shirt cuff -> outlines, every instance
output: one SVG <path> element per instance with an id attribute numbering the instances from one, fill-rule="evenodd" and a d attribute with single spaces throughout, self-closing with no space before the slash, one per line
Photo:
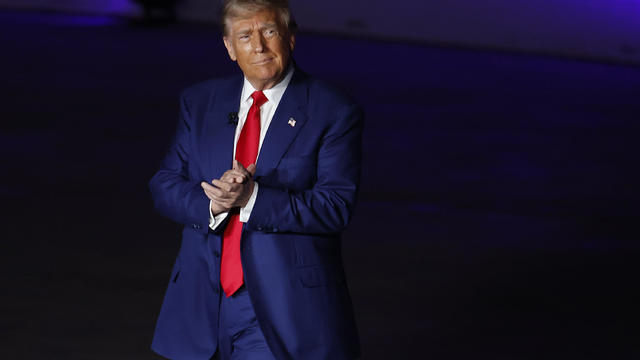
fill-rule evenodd
<path id="1" fill-rule="evenodd" d="M 211 209 L 212 207 L 212 201 L 211 199 L 209 206 L 209 215 L 210 213 L 209 227 L 211 230 L 215 230 L 224 220 L 227 216 L 229 212 L 224 212 L 214 216 Z"/>
<path id="2" fill-rule="evenodd" d="M 257 197 L 258 189 L 258 183 L 254 181 L 254 186 L 253 191 L 245 207 L 240 208 L 239 220 L 244 223 L 248 222 Z"/>

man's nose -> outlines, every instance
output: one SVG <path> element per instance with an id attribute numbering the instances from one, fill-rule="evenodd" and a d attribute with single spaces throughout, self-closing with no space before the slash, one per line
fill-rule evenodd
<path id="1" fill-rule="evenodd" d="M 253 37 L 252 40 L 252 45 L 255 52 L 263 52 L 264 48 L 264 38 L 262 34 L 260 32 L 258 35 Z"/>

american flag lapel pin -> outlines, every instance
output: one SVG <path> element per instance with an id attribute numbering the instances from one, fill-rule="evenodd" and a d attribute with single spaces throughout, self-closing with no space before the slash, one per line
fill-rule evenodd
<path id="1" fill-rule="evenodd" d="M 288 123 L 291 127 L 295 127 L 296 123 L 296 120 L 295 119 L 291 117 L 290 119 L 289 117 Z"/>

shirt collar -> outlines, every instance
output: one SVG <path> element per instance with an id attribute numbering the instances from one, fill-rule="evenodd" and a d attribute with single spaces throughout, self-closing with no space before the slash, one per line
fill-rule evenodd
<path id="1" fill-rule="evenodd" d="M 282 81 L 281 81 L 270 89 L 262 90 L 267 99 L 273 104 L 278 104 L 292 78 L 294 70 L 294 67 L 290 64 L 286 74 Z M 241 98 L 243 102 L 247 102 L 251 101 L 251 96 L 256 90 L 247 79 L 248 78 L 244 77 L 244 83 Z"/>

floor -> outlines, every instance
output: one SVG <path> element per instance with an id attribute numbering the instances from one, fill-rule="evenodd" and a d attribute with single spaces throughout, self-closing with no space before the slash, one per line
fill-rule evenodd
<path id="1" fill-rule="evenodd" d="M 640 126 L 640 68 L 522 54 L 489 52 L 303 33 L 297 38 L 296 61 L 306 71 L 347 90 L 364 106 L 367 115 L 364 142 L 364 178 L 357 213 L 344 238 L 344 256 L 363 346 L 363 359 L 637 359 L 640 355 L 638 276 L 640 250 L 637 142 Z M 164 152 L 175 125 L 179 91 L 189 84 L 238 71 L 228 59 L 216 28 L 199 25 L 144 27 L 107 17 L 0 11 L 0 99 L 0 190 L 2 271 L 0 347 L 4 359 L 158 359 L 148 348 L 179 239 L 180 227 L 154 213 L 146 186 Z"/>

